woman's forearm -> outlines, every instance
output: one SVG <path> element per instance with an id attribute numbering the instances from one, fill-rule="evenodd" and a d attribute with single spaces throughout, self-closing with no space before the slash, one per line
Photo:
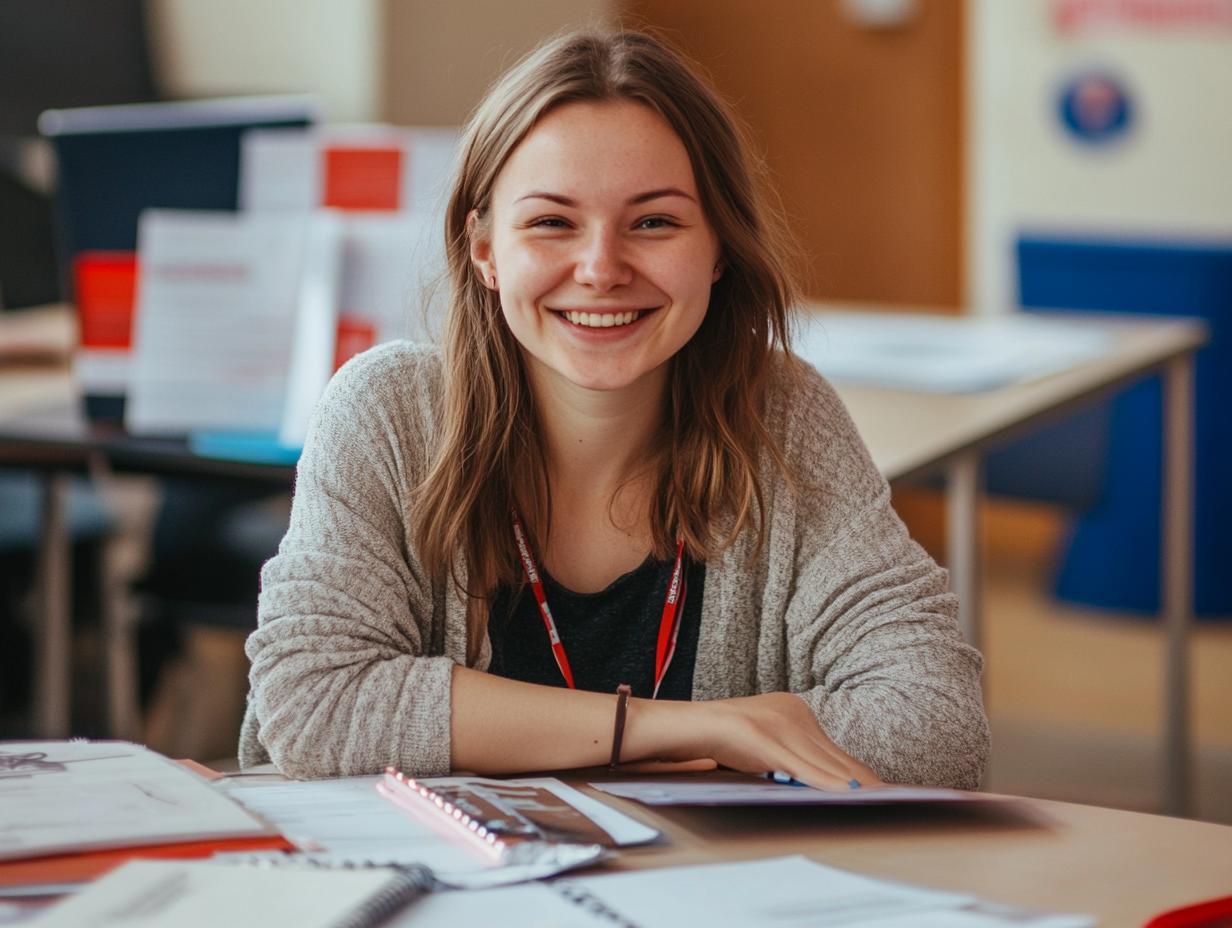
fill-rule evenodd
<path id="1" fill-rule="evenodd" d="M 564 769 L 605 764 L 610 760 L 617 696 L 526 683 L 459 666 L 452 673 L 451 758 L 453 768 L 484 773 L 512 773 L 535 770 Z M 704 704 L 630 699 L 621 750 L 621 761 L 656 759 L 683 760 L 701 756 Z"/>
<path id="2" fill-rule="evenodd" d="M 853 781 L 864 786 L 878 782 L 873 771 L 832 744 L 803 700 L 793 694 L 775 693 L 758 696 L 703 702 L 630 699 L 619 759 L 626 762 L 650 760 L 683 761 L 706 758 L 751 774 L 780 769 L 813 786 L 846 789 Z M 452 671 L 451 764 L 454 769 L 490 774 L 573 768 L 606 764 L 610 758 L 617 696 L 524 683 L 455 665 Z"/>

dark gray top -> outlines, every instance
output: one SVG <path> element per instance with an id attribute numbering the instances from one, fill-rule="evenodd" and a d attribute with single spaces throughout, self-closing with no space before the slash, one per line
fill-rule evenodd
<path id="1" fill-rule="evenodd" d="M 655 658 L 666 594 L 675 562 L 649 559 L 596 593 L 577 593 L 561 585 L 540 565 L 539 570 L 547 600 L 578 689 L 611 693 L 622 683 L 630 684 L 634 697 L 650 698 L 654 692 Z M 518 592 L 503 587 L 494 598 L 489 617 L 489 638 L 492 650 L 489 672 L 521 681 L 556 686 L 567 685 L 557 665 L 533 590 L 527 584 Z M 677 647 L 660 686 L 659 698 L 685 700 L 692 698 L 693 673 L 704 592 L 705 564 L 689 562 L 685 574 L 683 608 L 679 609 Z"/>

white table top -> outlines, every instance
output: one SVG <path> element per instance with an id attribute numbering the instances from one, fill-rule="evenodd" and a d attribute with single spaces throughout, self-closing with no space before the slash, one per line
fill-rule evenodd
<path id="1" fill-rule="evenodd" d="M 1085 327 L 1095 326 L 1104 329 L 1110 337 L 1109 349 L 1098 358 L 1046 377 L 976 393 L 962 394 L 926 393 L 843 383 L 834 384 L 851 414 L 879 469 L 891 481 L 926 472 L 965 450 L 991 445 L 1036 421 L 1121 386 L 1203 345 L 1208 330 L 1200 321 L 1176 318 L 1089 315 L 1073 316 L 1057 315 L 1056 320 L 1071 318 Z M 817 306 L 820 311 L 839 307 Z"/>

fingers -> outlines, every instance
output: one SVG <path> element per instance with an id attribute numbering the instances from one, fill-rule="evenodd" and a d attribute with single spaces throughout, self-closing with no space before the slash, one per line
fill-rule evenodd
<path id="1" fill-rule="evenodd" d="M 780 725 L 768 726 L 763 731 L 774 744 L 770 749 L 781 753 L 783 765 L 770 769 L 781 769 L 791 774 L 795 779 L 817 788 L 847 790 L 857 783 L 858 787 L 880 785 L 880 781 L 870 768 L 838 747 L 821 728 L 808 705 L 798 697 L 782 693 L 787 698 L 776 701 L 775 708 L 781 712 Z"/>

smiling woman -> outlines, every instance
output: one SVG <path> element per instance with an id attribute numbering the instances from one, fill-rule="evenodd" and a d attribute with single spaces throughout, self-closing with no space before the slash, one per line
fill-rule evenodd
<path id="1" fill-rule="evenodd" d="M 609 760 L 718 763 L 748 772 L 784 771 L 816 787 L 847 788 L 891 781 L 975 787 L 988 754 L 977 653 L 961 641 L 943 573 L 909 537 L 843 407 L 826 382 L 790 354 L 786 319 L 796 291 L 787 267 L 788 239 L 761 191 L 761 174 L 731 113 L 679 57 L 647 34 L 624 32 L 565 35 L 530 55 L 492 88 L 467 127 L 446 221 L 451 297 L 443 351 L 401 342 L 369 351 L 342 369 L 319 406 L 299 470 L 291 528 L 263 575 L 259 628 L 250 639 L 252 694 L 240 748 L 244 764 L 272 759 L 288 774 L 312 776 L 374 772 L 391 763 L 418 775 L 462 769 L 499 773 L 583 766 Z"/>

